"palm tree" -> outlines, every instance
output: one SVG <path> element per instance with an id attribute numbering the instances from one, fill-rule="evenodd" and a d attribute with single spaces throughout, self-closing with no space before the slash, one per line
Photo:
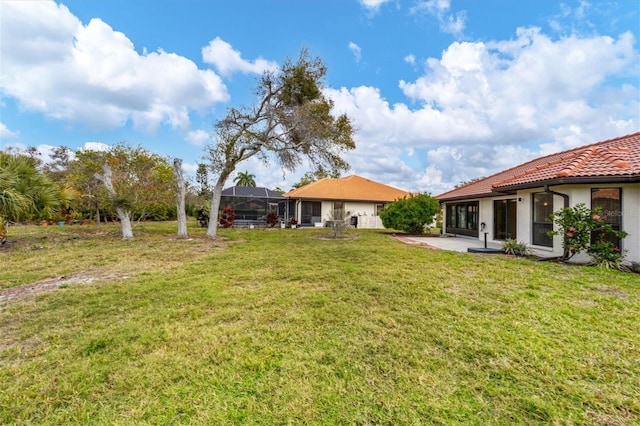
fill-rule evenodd
<path id="1" fill-rule="evenodd" d="M 61 190 L 42 173 L 37 170 L 35 160 L 25 155 L 13 155 L 0 151 L 0 243 L 4 243 L 6 239 L 8 221 L 16 221 L 31 218 L 38 214 L 44 217 L 53 215 L 58 209 L 76 196 L 75 191 L 65 188 Z"/>
<path id="2" fill-rule="evenodd" d="M 252 187 L 256 187 L 255 176 L 256 175 L 251 174 L 247 171 L 243 172 L 239 172 L 234 181 L 235 182 L 237 186 Z"/>

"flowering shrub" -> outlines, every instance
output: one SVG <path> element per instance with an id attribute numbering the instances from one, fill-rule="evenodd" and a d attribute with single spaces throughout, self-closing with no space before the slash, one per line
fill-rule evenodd
<path id="1" fill-rule="evenodd" d="M 233 226 L 234 220 L 236 215 L 232 208 L 230 207 L 225 207 L 219 221 L 220 225 L 224 228 L 229 228 Z"/>
<path id="2" fill-rule="evenodd" d="M 276 211 L 272 211 L 267 214 L 266 218 L 266 222 L 269 227 L 273 227 L 279 222 L 279 218 L 277 213 Z"/>
<path id="3" fill-rule="evenodd" d="M 591 244 L 587 251 L 592 257 L 592 263 L 597 266 L 609 269 L 626 270 L 627 268 L 623 265 L 625 254 L 624 256 L 624 251 L 622 251 L 611 242 L 604 239 L 605 235 L 603 232 L 598 241 Z"/>
<path id="4" fill-rule="evenodd" d="M 563 254 L 560 261 L 566 261 L 582 251 L 586 251 L 592 256 L 594 263 L 598 264 L 606 259 L 612 260 L 616 259 L 619 266 L 624 258 L 624 254 L 610 242 L 604 240 L 606 235 L 613 235 L 619 238 L 624 238 L 627 234 L 626 232 L 613 230 L 612 225 L 606 222 L 606 216 L 601 215 L 601 209 L 590 210 L 585 204 L 579 204 L 571 208 L 565 208 L 553 213 L 552 219 L 559 229 L 549 232 L 550 235 L 563 235 Z M 599 235 L 598 241 L 592 244 L 592 235 Z"/>

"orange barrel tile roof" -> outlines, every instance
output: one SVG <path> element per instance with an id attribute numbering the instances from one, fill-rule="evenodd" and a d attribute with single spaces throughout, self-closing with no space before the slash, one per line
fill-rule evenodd
<path id="1" fill-rule="evenodd" d="M 540 186 L 547 184 L 559 185 L 558 184 L 613 181 L 620 182 L 640 182 L 640 132 L 603 141 L 538 158 L 439 195 L 435 198 L 441 201 L 461 199 L 475 197 L 484 197 L 496 195 L 502 192 L 511 192 L 518 189 Z"/>
<path id="2" fill-rule="evenodd" d="M 288 192 L 284 196 L 291 198 L 324 200 L 361 201 L 369 201 L 390 202 L 406 196 L 411 196 L 412 193 L 402 190 L 377 182 L 355 175 L 339 178 L 324 178 Z"/>

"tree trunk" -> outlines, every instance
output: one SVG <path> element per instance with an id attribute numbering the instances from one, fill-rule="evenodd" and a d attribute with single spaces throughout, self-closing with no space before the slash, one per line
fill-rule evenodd
<path id="1" fill-rule="evenodd" d="M 183 175 L 182 167 L 182 160 L 178 158 L 175 158 L 173 163 L 174 169 L 174 175 L 177 187 L 176 200 L 177 209 L 178 229 L 177 238 L 182 239 L 188 238 L 187 227 L 187 222 L 185 208 L 186 187 Z"/>
<path id="2" fill-rule="evenodd" d="M 123 239 L 132 239 L 134 236 L 132 231 L 132 227 L 130 218 L 129 213 L 124 210 L 120 207 L 116 207 L 116 213 L 120 221 L 121 225 L 121 231 Z"/>
<path id="3" fill-rule="evenodd" d="M 124 210 L 122 207 L 118 206 L 115 209 L 121 224 L 121 231 L 123 239 L 131 239 L 134 237 L 131 224 L 129 212 Z M 104 175 L 94 174 L 94 177 L 103 183 L 105 187 L 111 196 L 115 196 L 116 193 L 113 187 L 111 178 L 112 176 L 112 171 L 108 163 L 104 163 L 103 166 Z"/>
<path id="4" fill-rule="evenodd" d="M 209 222 L 206 237 L 213 238 L 217 238 L 217 231 L 219 219 L 219 211 L 221 200 L 221 194 L 226 178 L 221 176 L 216 183 L 213 189 L 209 217 Z"/>

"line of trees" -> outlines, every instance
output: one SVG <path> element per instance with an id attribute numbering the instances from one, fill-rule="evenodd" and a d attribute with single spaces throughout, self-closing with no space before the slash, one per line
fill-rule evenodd
<path id="1" fill-rule="evenodd" d="M 205 150 L 206 163 L 200 164 L 196 174 L 196 186 L 184 181 L 181 158 L 170 160 L 140 147 L 120 143 L 105 151 L 79 150 L 73 153 L 67 146 L 54 149 L 51 160 L 45 163 L 39 160 L 37 150 L 31 148 L 25 153 L 0 151 L 0 238 L 6 239 L 6 226 L 7 221 L 40 220 L 68 221 L 89 218 L 98 222 L 107 219 L 120 221 L 123 239 L 133 238 L 132 221 L 149 219 L 162 220 L 178 218 L 178 237 L 186 237 L 186 209 L 210 199 L 210 218 L 206 236 L 213 238 L 217 236 L 218 215 L 222 188 L 241 162 L 255 156 L 266 162 L 274 161 L 285 171 L 293 171 L 306 160 L 314 169 L 309 176 L 337 175 L 349 167 L 342 157 L 342 153 L 355 148 L 352 123 L 345 114 L 333 116 L 333 103 L 323 95 L 323 81 L 327 70 L 320 58 L 311 58 L 305 48 L 295 63 L 288 59 L 277 72 L 265 72 L 258 81 L 256 104 L 250 107 L 230 108 L 225 116 L 216 123 L 214 140 Z M 246 171 L 237 174 L 236 185 L 255 186 L 255 176 Z M 209 173 L 213 176 L 214 184 L 210 185 Z"/>
<path id="2" fill-rule="evenodd" d="M 172 219 L 176 217 L 177 211 L 174 197 L 173 172 L 168 160 L 141 147 L 134 147 L 121 143 L 106 151 L 79 150 L 74 153 L 67 147 L 55 147 L 50 162 L 43 162 L 35 148 L 24 153 L 15 151 L 0 151 L 0 221 L 5 240 L 7 222 L 35 221 L 69 222 L 90 219 L 99 223 L 106 220 L 116 220 L 121 223 L 123 238 L 132 238 L 131 221 Z"/>

